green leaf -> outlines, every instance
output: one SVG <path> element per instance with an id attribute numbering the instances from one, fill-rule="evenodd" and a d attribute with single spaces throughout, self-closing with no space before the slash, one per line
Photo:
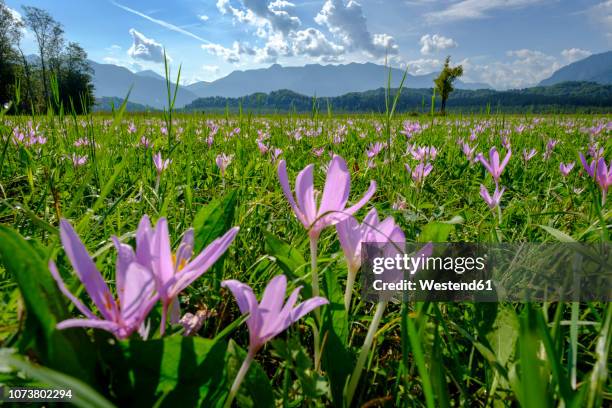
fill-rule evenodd
<path id="1" fill-rule="evenodd" d="M 257 361 L 253 360 L 236 396 L 237 404 L 241 407 L 274 407 L 274 397 L 272 387 L 267 375 Z M 241 348 L 231 339 L 227 350 L 227 354 L 225 363 L 227 367 L 228 382 L 233 383 L 240 367 L 246 357 L 246 352 Z"/>
<path id="2" fill-rule="evenodd" d="M 442 243 L 447 242 L 448 238 L 450 234 L 454 229 L 455 224 L 439 222 L 431 222 L 424 226 L 421 232 L 418 237 L 418 242 L 426 243 L 427 242 Z"/>
<path id="3" fill-rule="evenodd" d="M 547 232 L 557 240 L 561 242 L 565 242 L 570 243 L 577 242 L 575 239 L 563 232 L 557 229 L 548 226 L 542 225 L 538 225 Z"/>
<path id="4" fill-rule="evenodd" d="M 205 406 L 209 407 L 220 406 L 225 399 L 229 389 L 226 378 L 224 361 L 228 343 L 195 337 L 171 336 L 162 339 L 145 341 L 137 340 L 119 342 L 117 346 L 107 345 L 104 354 L 113 378 L 112 388 L 122 406 Z"/>
<path id="5" fill-rule="evenodd" d="M 11 367 L 47 386 L 54 389 L 63 390 L 70 390 L 72 394 L 70 403 L 79 407 L 90 408 L 112 408 L 115 406 L 107 400 L 88 385 L 80 380 L 49 368 L 33 364 L 20 356 L 10 353 L 8 349 L 0 349 L 0 366 Z"/>
<path id="6" fill-rule="evenodd" d="M 207 245 L 227 232 L 233 225 L 237 194 L 235 189 L 219 199 L 214 199 L 198 211 L 194 219 L 193 225 L 194 231 L 194 253 L 200 253 Z M 223 255 L 216 263 L 213 267 L 211 276 L 214 276 L 214 284 L 216 289 L 219 289 L 222 277 L 225 255 Z"/>
<path id="7" fill-rule="evenodd" d="M 232 227 L 237 195 L 235 189 L 219 199 L 214 199 L 198 211 L 193 221 L 195 243 L 194 241 L 194 253 L 199 253 L 214 240 L 221 236 Z"/>
<path id="8" fill-rule="evenodd" d="M 303 269 L 307 262 L 299 251 L 267 231 L 264 232 L 266 247 L 266 252 L 271 256 L 275 258 L 276 262 L 283 271 L 290 279 L 295 279 L 301 275 L 295 272 Z"/>
<path id="9" fill-rule="evenodd" d="M 57 323 L 71 317 L 66 306 L 66 300 L 59 290 L 48 269 L 47 264 L 33 247 L 16 232 L 7 227 L 0 226 L 0 262 L 14 278 L 20 289 L 27 311 L 25 332 L 21 339 L 20 352 L 36 355 L 43 364 L 88 382 L 93 380 L 94 357 L 95 353 L 90 340 L 82 329 L 56 330 Z"/>
<path id="10" fill-rule="evenodd" d="M 337 277 L 337 271 L 329 267 L 324 270 L 324 290 L 330 303 L 323 308 L 323 323 L 321 327 L 321 338 L 325 339 L 322 356 L 322 366 L 328 375 L 334 406 L 343 406 L 343 393 L 347 380 L 351 374 L 356 361 L 355 357 L 348 347 L 349 325 L 348 314 L 344 306 L 343 287 Z"/>
<path id="11" fill-rule="evenodd" d="M 519 323 L 515 312 L 507 308 L 501 308 L 498 311 L 494 324 L 490 331 L 486 334 L 486 338 L 498 362 L 503 366 L 507 364 L 513 354 L 518 335 Z"/>
<path id="12" fill-rule="evenodd" d="M 541 347 L 541 343 L 537 335 L 537 320 L 534 314 L 536 313 L 531 304 L 527 304 L 525 309 L 521 317 L 519 334 L 520 370 L 520 377 L 517 392 L 521 405 L 527 408 L 538 408 L 550 406 L 547 396 L 550 392 L 548 385 L 548 381 L 544 378 L 543 371 L 543 364 L 539 357 Z"/>

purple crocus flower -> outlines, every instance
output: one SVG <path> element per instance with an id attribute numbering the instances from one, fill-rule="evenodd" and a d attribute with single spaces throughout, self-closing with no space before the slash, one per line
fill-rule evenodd
<path id="1" fill-rule="evenodd" d="M 504 186 L 500 191 L 498 186 L 496 184 L 495 190 L 493 196 L 490 195 L 487 189 L 484 185 L 480 185 L 480 194 L 491 210 L 498 206 L 501 200 L 502 195 L 505 190 Z"/>
<path id="2" fill-rule="evenodd" d="M 164 332 L 168 310 L 171 309 L 171 323 L 178 323 L 180 312 L 179 304 L 177 298 L 178 294 L 192 283 L 210 268 L 225 252 L 233 241 L 239 230 L 238 226 L 234 227 L 208 245 L 202 252 L 192 259 L 194 243 L 194 232 L 191 228 L 186 231 L 174 255 L 171 249 L 171 243 L 166 218 L 160 218 L 153 229 L 149 219 L 146 215 L 141 219 L 136 232 L 136 260 L 153 272 L 158 293 L 162 303 L 162 321 L 160 331 Z M 120 254 L 130 251 L 131 247 L 114 240 Z"/>
<path id="3" fill-rule="evenodd" d="M 473 160 L 475 150 L 477 147 L 477 145 L 473 146 L 475 147 L 470 147 L 468 143 L 466 142 L 462 142 L 461 144 L 461 148 L 463 153 L 466 157 L 469 162 L 473 164 L 474 158 Z"/>
<path id="4" fill-rule="evenodd" d="M 78 155 L 75 153 L 73 153 L 70 157 L 71 160 L 73 165 L 75 168 L 79 167 L 83 165 L 87 162 L 88 156 L 86 155 L 82 156 Z"/>
<path id="5" fill-rule="evenodd" d="M 162 156 L 160 151 L 153 156 L 153 162 L 155 166 L 158 176 L 166 169 L 168 168 L 172 161 L 169 159 L 162 159 Z"/>
<path id="6" fill-rule="evenodd" d="M 139 143 L 141 147 L 148 148 L 153 147 L 153 143 L 145 136 L 143 135 L 140 139 Z"/>
<path id="7" fill-rule="evenodd" d="M 376 143 L 371 144 L 367 150 L 366 149 L 366 154 L 368 158 L 372 158 L 378 155 L 385 146 L 383 143 L 379 142 L 374 142 Z"/>
<path id="8" fill-rule="evenodd" d="M 273 149 L 272 149 L 270 154 L 273 162 L 276 162 L 280 156 L 283 152 L 283 150 L 279 148 L 275 148 Z"/>
<path id="9" fill-rule="evenodd" d="M 350 175 L 345 161 L 342 157 L 335 155 L 328 166 L 326 180 L 321 200 L 319 206 L 315 198 L 313 175 L 314 164 L 310 164 L 299 173 L 296 179 L 296 192 L 295 197 L 289 184 L 285 160 L 280 161 L 278 167 L 278 175 L 283 192 L 298 219 L 309 232 L 310 237 L 316 239 L 325 227 L 333 225 L 356 212 L 367 203 L 374 193 L 376 188 L 376 181 L 371 181 L 369 188 L 363 197 L 355 205 L 345 209 L 348 200 L 350 189 Z"/>
<path id="10" fill-rule="evenodd" d="M 417 185 L 421 185 L 424 181 L 425 178 L 429 175 L 433 168 L 432 163 L 425 163 L 421 162 L 413 169 L 407 164 L 404 165 L 409 174 L 410 173 L 413 180 Z"/>
<path id="11" fill-rule="evenodd" d="M 533 158 L 537 153 L 536 149 L 533 148 L 529 151 L 526 150 L 528 149 L 523 149 L 523 158 L 525 162 L 527 162 Z"/>
<path id="12" fill-rule="evenodd" d="M 248 285 L 236 280 L 226 280 L 220 285 L 229 289 L 236 299 L 241 313 L 249 313 L 247 324 L 249 331 L 249 353 L 253 355 L 268 341 L 282 332 L 295 322 L 314 309 L 328 303 L 328 300 L 322 297 L 314 297 L 296 306 L 297 298 L 302 287 L 297 287 L 291 294 L 286 303 L 284 302 L 287 285 L 287 278 L 282 274 L 273 278 L 266 287 L 260 302 L 258 303 L 253 291 Z"/>
<path id="13" fill-rule="evenodd" d="M 596 160 L 592 160 L 590 164 L 587 161 L 585 157 L 581 151 L 579 154 L 583 167 L 587 173 L 590 177 L 595 177 L 595 173 L 596 165 L 597 165 Z"/>
<path id="14" fill-rule="evenodd" d="M 328 300 L 322 297 L 314 297 L 295 306 L 301 287 L 296 288 L 289 297 L 286 303 L 284 302 L 287 284 L 286 275 L 278 275 L 271 280 L 266 287 L 259 304 L 251 287 L 237 280 L 224 280 L 221 285 L 229 289 L 234 296 L 242 314 L 249 314 L 247 321 L 250 341 L 247 355 L 234 381 L 224 407 L 230 407 L 244 377 L 248 371 L 249 366 L 258 350 L 268 341 L 276 336 L 314 309 L 328 303 Z"/>
<path id="15" fill-rule="evenodd" d="M 233 155 L 227 155 L 223 153 L 216 156 L 216 161 L 215 159 L 216 165 L 217 165 L 221 172 L 222 177 L 225 177 L 225 173 L 227 168 L 233 159 Z"/>
<path id="16" fill-rule="evenodd" d="M 608 166 L 606 166 L 605 158 L 600 158 L 597 165 L 595 176 L 595 180 L 600 187 L 602 191 L 602 206 L 605 205 L 607 194 L 608 189 L 611 184 L 612 186 L 612 159 Z"/>
<path id="17" fill-rule="evenodd" d="M 54 262 L 49 260 L 49 269 L 61 292 L 71 300 L 75 306 L 86 318 L 69 319 L 58 323 L 57 328 L 62 329 L 74 327 L 85 327 L 102 329 L 110 332 L 120 339 L 128 338 L 133 332 L 140 329 L 141 336 L 146 337 L 146 330 L 143 323 L 151 309 L 158 300 L 158 296 L 155 292 L 155 283 L 152 271 L 142 264 L 136 261 L 133 252 L 121 251 L 117 259 L 116 272 L 116 284 L 118 299 L 115 299 L 85 247 L 72 227 L 67 221 L 62 219 L 60 223 L 60 236 L 63 246 L 76 274 L 102 316 L 97 316 L 69 291 L 62 279 Z"/>
<path id="18" fill-rule="evenodd" d="M 483 165 L 492 176 L 496 183 L 498 183 L 502 173 L 509 160 L 511 156 L 511 150 L 508 150 L 508 152 L 501 163 L 499 155 L 495 147 L 492 147 L 489 152 L 489 161 L 486 160 L 482 154 L 479 154 L 477 158 Z"/>
<path id="19" fill-rule="evenodd" d="M 374 207 L 368 213 L 361 224 L 353 217 L 349 217 L 336 225 L 338 236 L 348 267 L 347 283 L 345 293 L 345 307 L 348 311 L 351 301 L 352 289 L 355 281 L 356 275 L 361 265 L 361 243 L 390 243 L 397 244 L 403 249 L 405 238 L 403 231 L 397 225 L 393 217 L 389 217 L 380 222 L 377 211 Z"/>
<path id="20" fill-rule="evenodd" d="M 575 164 L 576 163 L 572 162 L 567 164 L 564 163 L 560 163 L 560 167 L 559 168 L 561 173 L 563 177 L 567 177 L 573 168 Z"/>
<path id="21" fill-rule="evenodd" d="M 258 148 L 261 154 L 264 154 L 268 152 L 269 148 L 268 146 L 264 144 L 261 140 L 257 140 L 257 142 Z"/>

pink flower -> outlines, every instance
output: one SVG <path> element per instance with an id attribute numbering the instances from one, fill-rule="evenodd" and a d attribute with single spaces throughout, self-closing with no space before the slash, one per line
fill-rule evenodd
<path id="1" fill-rule="evenodd" d="M 216 156 L 216 164 L 220 170 L 221 172 L 222 177 L 224 177 L 227 168 L 233 159 L 233 155 L 227 155 L 223 153 Z"/>
<path id="2" fill-rule="evenodd" d="M 162 175 L 161 174 L 164 170 L 168 168 L 172 161 L 169 159 L 162 160 L 161 152 L 157 152 L 153 157 L 153 162 L 157 171 L 158 175 Z"/>
<path id="3" fill-rule="evenodd" d="M 595 180 L 600 187 L 602 191 L 602 205 L 605 205 L 607 193 L 609 187 L 612 183 L 612 161 L 609 162 L 611 163 L 607 166 L 604 158 L 600 158 L 597 164 L 597 167 L 595 175 Z"/>
<path id="4" fill-rule="evenodd" d="M 481 185 L 480 190 L 480 194 L 490 209 L 492 209 L 498 206 L 501 200 L 502 195 L 505 190 L 504 186 L 500 191 L 497 185 L 496 187 L 493 196 L 490 195 L 487 189 L 484 185 Z"/>
<path id="5" fill-rule="evenodd" d="M 320 204 L 315 200 L 313 175 L 314 164 L 310 164 L 299 173 L 296 179 L 296 196 L 292 193 L 289 183 L 285 160 L 280 161 L 278 167 L 278 175 L 284 194 L 298 219 L 309 232 L 310 238 L 316 238 L 325 227 L 333 225 L 356 212 L 367 203 L 374 193 L 376 188 L 376 183 L 371 181 L 370 186 L 365 195 L 353 206 L 345 208 L 348 201 L 350 189 L 350 175 L 345 160 L 341 157 L 336 155 L 332 159 L 327 170 L 326 180 Z"/>
<path id="6" fill-rule="evenodd" d="M 529 152 L 525 149 L 523 149 L 523 158 L 525 162 L 526 162 L 532 159 L 537 153 L 537 151 L 536 150 L 532 148 Z"/>
<path id="7" fill-rule="evenodd" d="M 171 243 L 166 218 L 160 218 L 153 229 L 146 214 L 141 220 L 136 231 L 136 249 L 135 254 L 130 246 L 120 243 L 115 237 L 114 241 L 119 254 L 118 259 L 125 263 L 136 261 L 153 272 L 157 290 L 163 306 L 161 331 L 164 331 L 168 310 L 171 309 L 171 321 L 177 324 L 180 314 L 180 310 L 177 298 L 178 294 L 208 270 L 225 252 L 233 241 L 239 230 L 238 226 L 234 227 L 208 245 L 201 253 L 192 258 L 194 245 L 194 229 L 188 229 L 185 233 L 174 254 L 171 249 Z"/>
<path id="8" fill-rule="evenodd" d="M 410 173 L 413 180 L 417 185 L 421 185 L 424 181 L 425 178 L 429 175 L 433 168 L 432 163 L 425 163 L 421 162 L 412 170 L 410 166 L 407 164 L 404 165 L 409 174 Z"/>
<path id="9" fill-rule="evenodd" d="M 489 156 L 490 160 L 488 162 L 481 153 L 477 158 L 492 176 L 496 183 L 498 182 L 501 175 L 511 156 L 511 151 L 510 149 L 500 164 L 499 154 L 494 146 L 489 150 Z"/>
<path id="10" fill-rule="evenodd" d="M 594 158 L 589 165 L 584 155 L 583 155 L 581 151 L 579 154 L 583 167 L 587 173 L 590 177 L 594 177 L 595 175 L 596 161 Z"/>
<path id="11" fill-rule="evenodd" d="M 102 317 L 98 317 L 68 290 L 61 277 L 54 262 L 49 261 L 49 269 L 61 292 L 72 301 L 76 308 L 87 317 L 83 318 L 69 319 L 58 323 L 57 328 L 62 329 L 74 327 L 86 327 L 102 329 L 111 332 L 118 338 L 123 339 L 127 338 L 136 330 L 141 329 L 141 336 L 146 337 L 146 330 L 143 324 L 146 317 L 158 299 L 158 295 L 154 293 L 155 285 L 152 271 L 144 265 L 119 254 L 116 267 L 116 284 L 118 300 L 115 299 L 85 247 L 74 230 L 68 222 L 62 219 L 60 223 L 60 237 L 66 253 L 77 275 Z"/>
<path id="12" fill-rule="evenodd" d="M 286 275 L 278 275 L 271 280 L 266 287 L 260 302 L 258 303 L 253 291 L 248 285 L 236 280 L 224 280 L 221 285 L 229 289 L 234 296 L 242 314 L 249 314 L 247 321 L 250 337 L 248 352 L 252 357 L 268 341 L 282 332 L 309 312 L 316 308 L 329 303 L 327 299 L 320 297 L 314 297 L 296 305 L 301 287 L 297 287 L 291 294 L 286 303 L 284 302 L 287 284 Z"/>
<path id="13" fill-rule="evenodd" d="M 575 164 L 576 163 L 572 162 L 567 164 L 561 163 L 560 164 L 560 171 L 563 177 L 567 177 L 573 168 Z"/>

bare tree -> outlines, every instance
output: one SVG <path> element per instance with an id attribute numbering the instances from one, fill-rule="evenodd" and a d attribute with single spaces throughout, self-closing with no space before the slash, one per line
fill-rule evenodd
<path id="1" fill-rule="evenodd" d="M 47 78 L 47 62 L 50 51 L 49 47 L 53 41 L 57 41 L 57 35 L 59 31 L 63 32 L 59 23 L 45 10 L 36 7 L 28 6 L 23 6 L 26 24 L 34 34 L 38 45 L 41 68 L 41 76 L 44 93 L 45 105 L 49 100 L 49 94 Z"/>

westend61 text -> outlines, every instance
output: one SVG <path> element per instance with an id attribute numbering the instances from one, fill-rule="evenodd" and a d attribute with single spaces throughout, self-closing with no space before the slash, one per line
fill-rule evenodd
<path id="1" fill-rule="evenodd" d="M 408 280 L 403 280 L 396 282 L 385 282 L 379 279 L 380 280 L 374 280 L 372 286 L 375 291 L 414 291 L 418 290 L 427 291 L 493 291 L 493 285 L 491 280 L 475 280 L 468 282 L 454 282 L 450 281 L 446 282 L 437 282 L 431 279 L 418 281 L 418 287 L 416 282 Z"/>

